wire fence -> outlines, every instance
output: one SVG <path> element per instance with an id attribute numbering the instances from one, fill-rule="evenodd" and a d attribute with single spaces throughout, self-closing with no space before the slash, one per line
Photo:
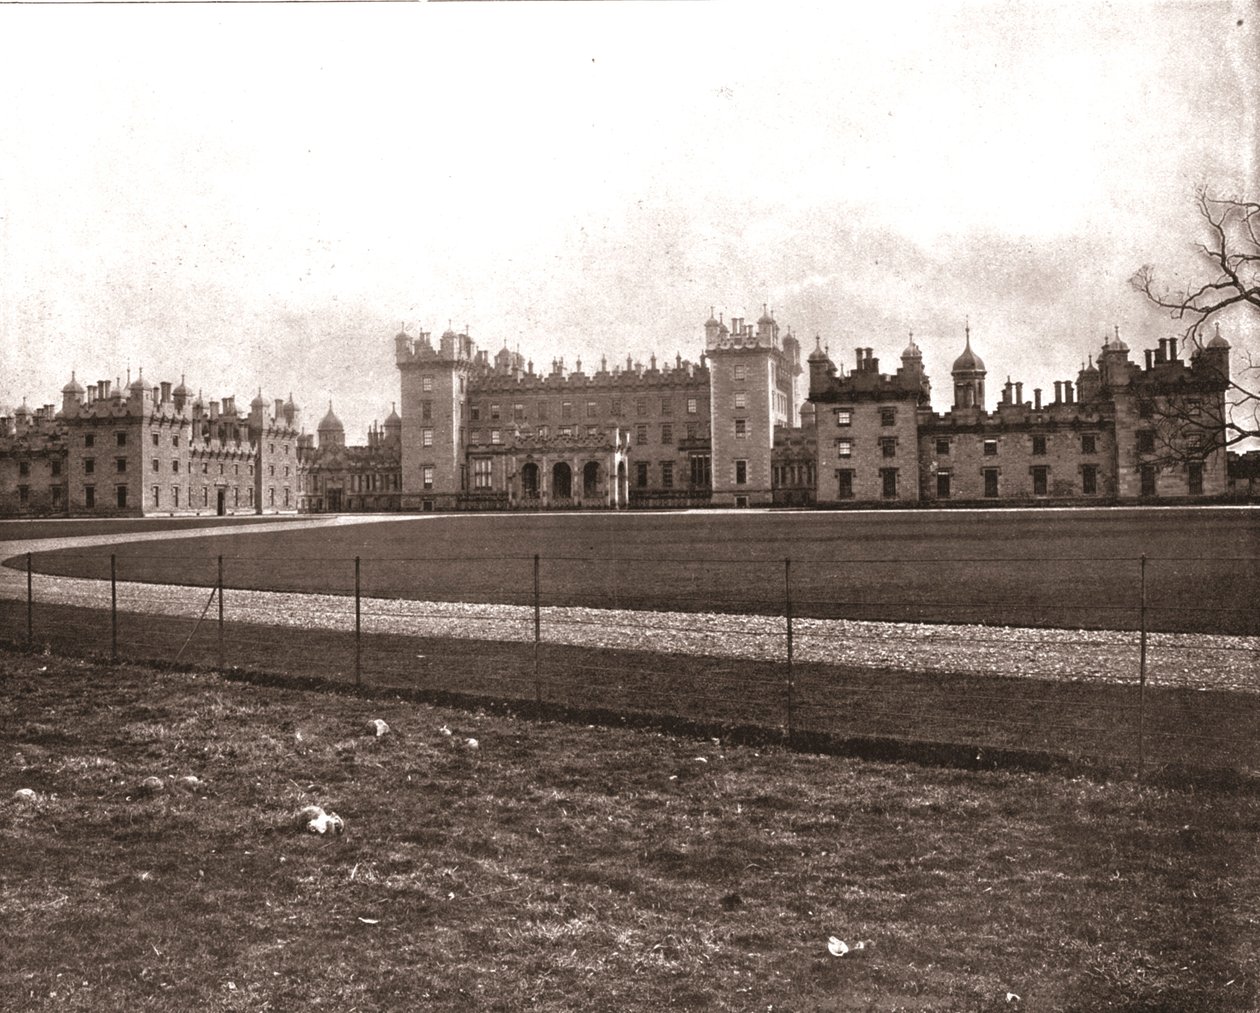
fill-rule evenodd
<path id="1" fill-rule="evenodd" d="M 932 753 L 1104 763 L 1144 772 L 1156 765 L 1253 771 L 1260 767 L 1260 618 L 1251 598 L 1260 566 L 1257 557 L 957 558 L 756 558 L 665 558 L 586 554 L 307 558 L 244 555 L 188 558 L 139 546 L 120 554 L 64 551 L 10 560 L 0 583 L 0 617 L 9 643 L 35 650 L 301 678 L 589 715 L 595 720 L 650 722 L 778 736 L 793 742 L 897 755 Z"/>

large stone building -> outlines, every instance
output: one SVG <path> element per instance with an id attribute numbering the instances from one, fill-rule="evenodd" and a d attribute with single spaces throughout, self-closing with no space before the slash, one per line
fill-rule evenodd
<path id="1" fill-rule="evenodd" d="M 492 356 L 463 332 L 396 334 L 393 351 L 400 378 L 399 409 L 369 431 L 367 445 L 351 446 L 331 406 L 313 435 L 301 434 L 294 402 L 253 400 L 248 413 L 237 412 L 232 397 L 205 404 L 182 384 L 67 384 L 60 413 L 51 405 L 0 416 L 0 513 L 21 515 L 635 508 L 1147 502 L 1204 500 L 1255 487 L 1231 476 L 1218 422 L 1224 415 L 1231 349 L 1219 334 L 1186 362 L 1167 338 L 1136 363 L 1116 333 L 1072 380 L 1055 381 L 1052 399 L 1008 379 L 990 410 L 986 368 L 967 329 L 951 372 L 952 406 L 936 412 L 920 349 L 912 337 L 893 373 L 882 373 L 872 347 L 858 348 L 852 368 L 838 368 L 818 341 L 801 369 L 799 341 L 764 311 L 755 325 L 709 316 L 699 361 L 602 362 L 589 372 L 558 357 L 542 372 L 505 347 Z"/>
<path id="2" fill-rule="evenodd" d="M 182 382 L 174 388 L 168 381 L 150 388 L 140 377 L 126 386 L 104 380 L 85 388 L 73 377 L 63 389 L 60 413 L 48 404 L 34 413 L 21 409 L 10 418 L 0 415 L 0 512 L 10 515 L 82 515 L 115 516 L 292 512 L 297 511 L 299 414 L 292 400 L 268 403 L 258 394 L 247 413 L 238 411 L 233 397 L 206 403 Z"/>

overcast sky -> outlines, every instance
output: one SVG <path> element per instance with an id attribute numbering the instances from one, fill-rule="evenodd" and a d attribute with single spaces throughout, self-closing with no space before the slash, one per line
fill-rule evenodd
<path id="1" fill-rule="evenodd" d="M 84 383 L 143 369 L 147 382 L 186 377 L 208 397 L 295 396 L 312 431 L 332 399 L 353 443 L 398 399 L 391 341 L 400 324 L 440 332 L 451 322 L 493 352 L 507 342 L 544 369 L 551 360 L 699 357 L 708 309 L 756 318 L 763 302 L 812 349 L 817 334 L 844 366 L 860 344 L 892 367 L 913 330 L 944 411 L 967 317 L 993 393 L 1009 375 L 1029 389 L 1072 376 L 1115 324 L 1135 351 L 1175 331 L 1126 285 L 1140 264 L 1160 264 L 1170 282 L 1193 278 L 1194 186 L 1257 198 L 1260 7 L 1253 3 L 991 4 L 747 5 L 711 3 L 0 6 L 0 406 L 57 402 L 73 368 Z"/>

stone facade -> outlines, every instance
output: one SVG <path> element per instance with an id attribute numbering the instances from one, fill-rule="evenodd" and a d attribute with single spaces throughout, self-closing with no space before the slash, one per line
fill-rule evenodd
<path id="1" fill-rule="evenodd" d="M 205 403 L 181 382 L 174 390 L 168 381 L 151 388 L 140 377 L 126 386 L 106 380 L 84 387 L 73 377 L 63 390 L 62 410 L 56 413 L 47 405 L 36 415 L 19 411 L 12 419 L 0 417 L 0 510 L 7 514 L 97 516 L 185 515 L 290 512 L 297 511 L 299 415 L 291 400 L 270 406 L 258 395 L 247 413 L 237 411 L 233 397 Z M 26 493 L 8 497 L 10 466 L 32 480 Z"/>
<path id="2" fill-rule="evenodd" d="M 839 370 L 819 343 L 808 357 L 808 391 L 801 387 L 800 344 L 765 311 L 755 325 L 709 316 L 700 362 L 666 361 L 568 369 L 558 357 L 544 373 L 505 347 L 492 357 L 463 332 L 396 334 L 393 347 L 400 378 L 400 408 L 370 430 L 367 445 L 350 446 L 331 406 L 313 436 L 299 433 L 299 413 L 293 401 L 254 399 L 247 413 L 238 412 L 233 397 L 205 403 L 184 385 L 98 382 L 86 389 L 73 378 L 63 390 L 63 405 L 0 414 L 0 513 L 7 515 L 105 515 L 373 511 L 895 505 L 1191 501 L 1245 494 L 1255 483 L 1238 468 L 1231 479 L 1219 433 L 1229 378 L 1229 344 L 1218 334 L 1186 362 L 1169 339 L 1136 364 L 1116 333 L 1072 380 L 1056 381 L 1053 400 L 1008 379 L 993 410 L 986 406 L 987 369 L 967 334 L 951 373 L 953 405 L 944 413 L 934 412 L 921 352 L 912 337 L 894 373 L 882 374 L 872 348 L 858 348 L 852 369 Z"/>

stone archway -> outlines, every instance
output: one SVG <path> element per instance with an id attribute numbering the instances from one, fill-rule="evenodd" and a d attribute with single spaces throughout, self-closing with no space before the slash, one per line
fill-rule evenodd
<path id="1" fill-rule="evenodd" d="M 521 476 L 522 496 L 526 499 L 537 499 L 540 491 L 540 469 L 536 463 L 528 462 L 521 468 Z"/>
<path id="2" fill-rule="evenodd" d="M 600 476 L 600 464 L 595 461 L 590 461 L 584 465 L 582 473 L 582 494 L 585 499 L 592 499 L 597 496 Z"/>
<path id="3" fill-rule="evenodd" d="M 565 462 L 557 462 L 552 469 L 552 499 L 557 500 L 567 500 L 572 498 L 572 470 L 569 464 Z"/>

